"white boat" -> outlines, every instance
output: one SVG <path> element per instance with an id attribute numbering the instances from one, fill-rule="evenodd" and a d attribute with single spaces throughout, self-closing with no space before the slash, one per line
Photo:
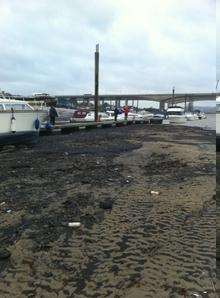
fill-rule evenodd
<path id="1" fill-rule="evenodd" d="M 76 110 L 73 114 L 71 118 L 70 117 L 70 122 L 94 122 L 95 120 L 95 112 L 93 111 Z M 114 117 L 108 114 L 103 112 L 99 112 L 98 114 L 99 120 L 100 121 L 102 122 L 107 121 L 114 121 Z"/>
<path id="2" fill-rule="evenodd" d="M 27 143 L 32 143 L 36 142 L 38 137 L 41 123 L 42 119 L 46 116 L 44 111 L 37 111 L 26 102 L 22 100 L 16 100 L 12 99 L 0 98 L 0 145 L 4 144 Z"/>
<path id="3" fill-rule="evenodd" d="M 186 121 L 185 112 L 184 114 L 184 109 L 182 107 L 174 106 L 173 107 L 169 107 L 167 110 L 167 118 L 169 119 L 170 123 L 185 123 Z"/>
<path id="4" fill-rule="evenodd" d="M 199 112 L 201 113 L 197 114 L 197 119 L 202 120 L 202 119 L 206 119 L 207 117 L 204 112 Z"/>
<path id="5" fill-rule="evenodd" d="M 191 112 L 186 112 L 185 115 L 187 121 L 191 121 L 196 120 L 196 115 Z"/>
<path id="6" fill-rule="evenodd" d="M 218 151 L 220 148 L 220 97 L 217 97 L 216 100 L 216 144 Z"/>
<path id="7" fill-rule="evenodd" d="M 142 111 L 138 113 L 143 116 L 144 120 L 150 120 L 154 115 L 154 114 L 147 111 Z"/>

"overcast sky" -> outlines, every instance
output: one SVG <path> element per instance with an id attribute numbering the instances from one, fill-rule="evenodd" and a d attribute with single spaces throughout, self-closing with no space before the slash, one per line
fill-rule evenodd
<path id="1" fill-rule="evenodd" d="M 100 93 L 135 93 L 164 92 L 171 91 L 174 85 L 177 92 L 214 92 L 216 84 L 216 29 L 215 0 L 84 0 L 0 0 L 0 88 L 15 94 L 31 94 L 37 92 L 46 92 L 52 94 L 75 94 L 94 93 L 94 52 L 96 43 L 100 43 Z"/>

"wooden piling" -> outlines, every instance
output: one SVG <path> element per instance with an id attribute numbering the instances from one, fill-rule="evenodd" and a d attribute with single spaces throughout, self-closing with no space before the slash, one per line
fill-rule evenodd
<path id="1" fill-rule="evenodd" d="M 95 58 L 95 94 L 94 98 L 95 112 L 95 122 L 98 122 L 99 118 L 98 116 L 99 104 L 99 44 L 96 45 Z"/>

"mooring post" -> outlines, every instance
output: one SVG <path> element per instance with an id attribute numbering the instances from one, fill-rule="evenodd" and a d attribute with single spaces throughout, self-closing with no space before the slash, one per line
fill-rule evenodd
<path id="1" fill-rule="evenodd" d="M 175 94 L 174 96 L 175 92 L 175 87 L 173 87 L 172 94 L 172 107 L 174 106 Z"/>
<path id="2" fill-rule="evenodd" d="M 163 111 L 165 108 L 165 102 L 164 101 L 160 101 L 159 106 L 160 111 Z"/>
<path id="3" fill-rule="evenodd" d="M 95 95 L 94 99 L 95 111 L 95 122 L 98 122 L 99 118 L 98 116 L 99 102 L 99 44 L 96 45 L 95 58 Z"/>
<path id="4" fill-rule="evenodd" d="M 185 95 L 185 103 L 184 110 L 186 113 L 187 103 L 187 95 Z"/>

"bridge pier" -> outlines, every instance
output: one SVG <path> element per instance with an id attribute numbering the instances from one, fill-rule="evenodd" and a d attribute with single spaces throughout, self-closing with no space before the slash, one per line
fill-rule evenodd
<path id="1" fill-rule="evenodd" d="M 172 107 L 173 106 L 173 102 L 169 100 L 168 103 L 168 108 Z"/>
<path id="2" fill-rule="evenodd" d="M 187 95 L 185 95 L 184 106 L 184 110 L 186 113 L 187 107 Z"/>
<path id="3" fill-rule="evenodd" d="M 164 110 L 165 108 L 165 102 L 164 101 L 160 101 L 159 106 L 160 111 Z"/>
<path id="4" fill-rule="evenodd" d="M 189 100 L 188 106 L 188 110 L 189 112 L 193 112 L 194 108 L 194 104 L 192 100 Z"/>

